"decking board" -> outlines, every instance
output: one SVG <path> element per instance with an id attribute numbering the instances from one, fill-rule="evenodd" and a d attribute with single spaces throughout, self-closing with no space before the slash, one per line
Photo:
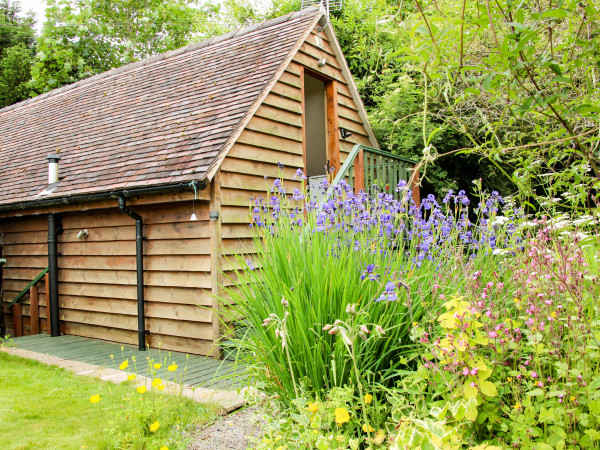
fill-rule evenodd
<path id="1" fill-rule="evenodd" d="M 206 357 L 159 349 L 151 349 L 144 351 L 140 351 L 134 346 L 103 341 L 78 336 L 64 335 L 53 338 L 45 334 L 40 334 L 13 338 L 13 342 L 20 348 L 34 352 L 46 354 L 70 360 L 83 362 L 109 368 L 118 367 L 124 359 L 129 359 L 129 365 L 126 371 L 130 372 L 135 371 L 132 356 L 136 356 L 136 362 L 140 375 L 146 375 L 147 357 L 151 358 L 156 362 L 163 364 L 166 357 L 167 364 L 174 363 L 178 365 L 178 370 L 173 374 L 182 374 L 186 367 L 185 384 L 197 387 L 232 389 L 238 386 L 240 377 L 230 376 L 235 373 L 234 363 L 227 361 L 219 361 Z M 160 376 L 165 369 L 164 365 L 158 371 Z M 109 357 L 114 354 L 114 361 Z"/>

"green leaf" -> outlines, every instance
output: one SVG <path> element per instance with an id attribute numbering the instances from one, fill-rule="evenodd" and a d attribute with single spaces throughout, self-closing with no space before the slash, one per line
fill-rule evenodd
<path id="1" fill-rule="evenodd" d="M 568 12 L 562 9 L 552 9 L 554 10 L 549 10 L 542 13 L 542 18 L 563 18 L 568 16 Z"/>
<path id="2" fill-rule="evenodd" d="M 555 77 L 551 80 L 551 83 L 570 83 L 573 81 L 567 77 L 561 76 L 560 75 Z"/>
<path id="3" fill-rule="evenodd" d="M 489 91 L 491 86 L 491 83 L 493 79 L 494 75 L 493 73 L 489 73 L 484 80 L 483 84 L 483 88 L 487 91 Z"/>
<path id="4" fill-rule="evenodd" d="M 452 411 L 453 416 L 456 420 L 461 421 L 466 413 L 466 409 L 464 404 L 461 400 L 453 406 Z"/>
<path id="5" fill-rule="evenodd" d="M 528 394 L 526 395 L 531 396 L 539 396 L 544 395 L 544 391 L 541 389 L 535 389 L 526 393 Z"/>
<path id="6" fill-rule="evenodd" d="M 562 75 L 562 71 L 561 67 L 557 64 L 555 63 L 551 63 L 550 65 L 549 63 L 549 68 L 555 73 L 558 75 Z"/>
<path id="7" fill-rule="evenodd" d="M 464 385 L 464 397 L 467 401 L 468 400 L 477 396 L 478 392 L 478 390 L 475 386 L 471 386 L 471 383 L 467 380 Z"/>
<path id="8" fill-rule="evenodd" d="M 485 395 L 489 397 L 493 397 L 497 396 L 497 391 L 496 387 L 494 383 L 489 381 L 483 381 L 480 385 L 481 392 Z"/>

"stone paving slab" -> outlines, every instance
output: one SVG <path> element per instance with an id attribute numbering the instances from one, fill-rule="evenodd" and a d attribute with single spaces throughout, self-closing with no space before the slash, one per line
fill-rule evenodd
<path id="1" fill-rule="evenodd" d="M 14 347 L 0 347 L 0 351 L 12 355 L 35 360 L 44 364 L 53 365 L 69 370 L 78 375 L 92 377 L 118 384 L 124 382 L 131 373 L 122 370 L 106 368 L 92 364 L 71 360 Z M 214 405 L 223 413 L 228 413 L 241 407 L 246 403 L 242 394 L 231 390 L 210 389 L 185 385 L 181 386 L 175 383 L 168 382 L 163 391 L 167 394 L 180 394 L 194 401 Z M 145 385 L 147 389 L 151 388 L 152 380 L 145 376 L 137 375 L 134 384 Z"/>

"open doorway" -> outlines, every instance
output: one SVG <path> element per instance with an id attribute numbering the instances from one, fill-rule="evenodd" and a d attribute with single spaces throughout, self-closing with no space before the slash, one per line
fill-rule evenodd
<path id="1" fill-rule="evenodd" d="M 305 70 L 303 78 L 305 126 L 304 132 L 305 144 L 305 163 L 311 200 L 319 200 L 323 195 L 323 183 L 328 177 L 330 170 L 335 161 L 339 161 L 339 142 L 337 136 L 337 109 L 335 104 L 337 100 L 335 93 L 335 82 Z"/>

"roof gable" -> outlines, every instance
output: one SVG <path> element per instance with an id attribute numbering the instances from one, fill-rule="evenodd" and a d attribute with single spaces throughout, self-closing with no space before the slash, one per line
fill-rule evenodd
<path id="1" fill-rule="evenodd" d="M 313 11 L 309 14 L 295 13 L 101 74 L 0 111 L 0 204 L 35 201 L 46 186 L 47 169 L 45 155 L 59 151 L 61 158 L 61 182 L 51 196 L 59 197 L 204 179 L 210 168 L 218 164 L 220 153 L 250 113 L 268 87 L 295 47 L 322 15 Z"/>

